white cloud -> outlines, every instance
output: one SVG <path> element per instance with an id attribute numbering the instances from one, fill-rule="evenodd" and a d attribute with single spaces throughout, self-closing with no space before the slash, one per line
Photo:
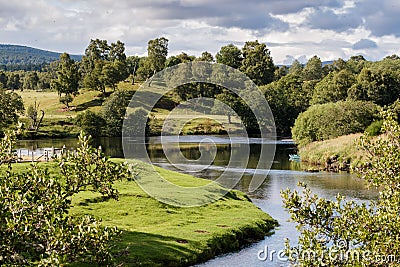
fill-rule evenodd
<path id="1" fill-rule="evenodd" d="M 399 16 L 400 4 L 397 0 L 382 0 L 378 6 L 374 0 L 288 0 L 284 2 L 276 0 L 223 0 L 219 1 L 205 0 L 153 0 L 149 1 L 129 0 L 86 0 L 82 1 L 64 0 L 32 0 L 18 1 L 0 0 L 0 39 L 2 43 L 16 43 L 56 51 L 82 54 L 91 38 L 102 38 L 113 42 L 119 39 L 125 43 L 128 54 L 145 55 L 147 40 L 165 35 L 170 41 L 170 54 L 176 54 L 183 51 L 189 54 L 199 55 L 206 50 L 214 54 L 224 45 L 231 43 L 241 46 L 245 41 L 257 39 L 268 44 L 275 63 L 283 63 L 288 55 L 297 58 L 304 55 L 309 58 L 316 54 L 323 60 L 331 60 L 340 57 L 346 58 L 359 53 L 365 54 L 366 58 L 375 60 L 399 52 L 397 47 L 400 40 Z M 352 46 L 363 39 L 373 41 L 377 46 Z"/>

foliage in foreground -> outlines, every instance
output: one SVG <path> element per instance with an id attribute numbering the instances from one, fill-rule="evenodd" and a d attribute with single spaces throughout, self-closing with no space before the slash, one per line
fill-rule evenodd
<path id="1" fill-rule="evenodd" d="M 288 255 L 292 256 L 291 260 L 302 266 L 397 266 L 396 260 L 400 257 L 400 218 L 399 214 L 400 208 L 400 169 L 399 165 L 400 159 L 400 127 L 395 120 L 393 114 L 385 111 L 383 128 L 386 134 L 376 139 L 365 137 L 361 138 L 360 145 L 368 154 L 368 158 L 363 166 L 356 169 L 360 176 L 372 187 L 379 188 L 379 197 L 368 204 L 345 200 L 344 196 L 338 195 L 335 200 L 328 200 L 317 196 L 304 184 L 302 194 L 288 189 L 282 192 L 285 207 L 290 212 L 292 220 L 297 223 L 300 234 L 298 247 L 291 247 L 288 240 L 286 246 Z"/>
<path id="2" fill-rule="evenodd" d="M 118 233 L 117 228 L 101 227 L 100 222 L 91 216 L 72 216 L 68 214 L 71 207 L 71 197 L 81 191 L 88 190 L 99 192 L 105 197 L 117 199 L 119 194 L 113 187 L 113 182 L 121 177 L 121 166 L 113 163 L 104 158 L 100 150 L 96 150 L 89 146 L 90 139 L 81 134 L 79 138 L 79 148 L 74 152 L 65 152 L 59 162 L 58 167 L 61 174 L 61 179 L 54 179 L 49 171 L 34 164 L 26 171 L 22 172 L 14 171 L 12 163 L 15 159 L 13 148 L 16 136 L 12 133 L 8 133 L 0 142 L 0 166 L 0 173 L 1 177 L 0 184 L 0 265 L 28 265 L 51 266 L 75 262 L 95 262 L 99 264 L 108 264 L 113 261 L 109 243 Z"/>

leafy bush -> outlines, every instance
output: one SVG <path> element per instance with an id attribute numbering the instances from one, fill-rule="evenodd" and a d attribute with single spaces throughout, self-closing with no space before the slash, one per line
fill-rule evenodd
<path id="1" fill-rule="evenodd" d="M 113 187 L 113 183 L 116 179 L 120 179 L 126 172 L 121 165 L 114 164 L 104 157 L 101 152 L 89 146 L 90 138 L 80 135 L 78 151 L 63 154 L 58 166 L 61 174 L 61 179 L 54 179 L 47 169 L 42 168 L 35 164 L 22 173 L 14 170 L 11 162 L 15 161 L 16 156 L 13 152 L 15 141 L 15 134 L 8 133 L 0 142 L 0 165 L 5 165 L 0 168 L 0 266 L 14 266 L 19 265 L 59 266 L 69 263 L 96 263 L 102 265 L 110 264 L 113 260 L 110 250 L 110 242 L 118 232 L 116 228 L 101 227 L 100 222 L 89 216 L 78 217 L 69 215 L 72 196 L 83 190 L 91 190 L 102 194 L 107 197 L 118 199 L 118 193 Z"/>
<path id="2" fill-rule="evenodd" d="M 312 106 L 307 110 L 298 116 L 292 129 L 292 134 L 294 141 L 300 145 L 304 145 L 310 142 L 330 139 L 340 136 L 364 131 L 367 126 L 375 119 L 379 108 L 377 105 L 370 102 L 360 101 L 338 101 L 340 102 L 321 104 Z"/>
<path id="3" fill-rule="evenodd" d="M 290 246 L 288 239 L 286 243 L 286 252 L 288 256 L 297 255 L 297 259 L 292 256 L 291 261 L 297 266 L 398 266 L 397 258 L 400 253 L 400 222 L 399 218 L 400 202 L 400 189 L 399 185 L 400 177 L 399 167 L 400 149 L 400 127 L 394 118 L 394 114 L 385 112 L 383 116 L 385 120 L 382 127 L 385 132 L 385 136 L 375 138 L 365 137 L 361 139 L 360 146 L 368 155 L 366 163 L 356 170 L 360 177 L 364 179 L 370 187 L 378 188 L 380 192 L 377 198 L 367 204 L 350 201 L 339 195 L 333 200 L 324 199 L 314 194 L 303 184 L 304 188 L 302 194 L 296 191 L 286 190 L 280 193 L 284 200 L 284 205 L 291 215 L 291 219 L 296 222 L 300 235 L 298 244 L 295 248 Z"/>
<path id="4" fill-rule="evenodd" d="M 123 121 L 126 115 L 126 110 L 135 91 L 122 90 L 118 90 L 111 94 L 111 95 L 104 103 L 102 109 L 102 116 L 106 122 L 106 126 L 104 132 L 106 136 L 121 136 L 122 131 Z"/>
<path id="5" fill-rule="evenodd" d="M 102 132 L 105 126 L 105 121 L 102 116 L 99 115 L 91 111 L 86 111 L 78 114 L 75 120 L 76 125 L 80 127 L 84 132 L 94 137 L 98 137 L 102 135 Z"/>
<path id="6" fill-rule="evenodd" d="M 366 128 L 365 133 L 370 136 L 376 136 L 380 134 L 381 133 L 381 129 L 383 124 L 383 120 L 378 120 L 373 122 Z"/>

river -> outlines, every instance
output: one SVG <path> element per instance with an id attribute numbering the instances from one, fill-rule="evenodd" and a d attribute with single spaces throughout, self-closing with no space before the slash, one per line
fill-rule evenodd
<path id="1" fill-rule="evenodd" d="M 248 266 L 289 266 L 284 257 L 278 257 L 278 252 L 284 248 L 284 238 L 289 238 L 292 244 L 296 244 L 298 234 L 294 224 L 288 221 L 290 215 L 282 208 L 282 200 L 280 196 L 280 191 L 287 188 L 298 189 L 297 185 L 299 181 L 304 182 L 316 193 L 320 196 L 332 199 L 339 193 L 350 199 L 358 201 L 366 201 L 375 196 L 375 192 L 368 191 L 365 187 L 363 181 L 348 173 L 309 173 L 302 170 L 302 166 L 298 162 L 289 162 L 289 155 L 295 152 L 295 145 L 289 141 L 276 141 L 276 151 L 271 170 L 256 170 L 260 149 L 264 141 L 254 137 L 250 141 L 250 155 L 246 173 L 237 185 L 236 189 L 246 192 L 252 200 L 254 204 L 277 220 L 280 224 L 272 235 L 239 251 L 223 255 L 195 267 Z M 233 141 L 226 137 L 219 137 L 208 136 L 208 140 L 217 145 L 216 155 L 212 166 L 200 172 L 193 173 L 192 166 L 179 166 L 181 170 L 200 177 L 211 179 L 216 179 L 229 163 L 229 152 L 242 142 L 240 138 Z M 65 146 L 71 148 L 76 146 L 76 139 L 53 139 L 51 140 L 19 141 L 17 147 L 38 151 L 44 148 Z M 159 137 L 153 137 L 149 139 L 147 147 L 149 156 L 154 164 L 172 170 L 176 170 L 166 158 L 163 152 Z M 196 159 L 200 158 L 199 144 L 203 138 L 202 136 L 187 136 L 180 140 L 181 144 L 180 152 L 187 158 Z M 94 144 L 101 147 L 108 156 L 115 157 L 124 157 L 120 138 L 100 138 L 94 140 Z M 265 171 L 268 175 L 262 185 L 255 191 L 251 193 L 247 192 L 247 188 L 250 182 L 251 174 L 256 171 Z M 261 249 L 265 252 L 268 248 L 267 259 L 262 259 L 266 254 L 260 254 Z M 244 170 L 232 167 L 228 171 L 236 172 Z M 271 253 L 274 249 L 275 253 Z"/>

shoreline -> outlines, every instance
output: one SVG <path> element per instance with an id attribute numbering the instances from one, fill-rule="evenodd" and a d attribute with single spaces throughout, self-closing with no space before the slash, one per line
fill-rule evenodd
<path id="1" fill-rule="evenodd" d="M 104 226 L 116 226 L 124 232 L 118 241 L 114 242 L 116 255 L 123 255 L 117 259 L 116 265 L 127 266 L 137 265 L 144 266 L 189 266 L 204 262 L 224 253 L 238 251 L 244 246 L 263 239 L 267 236 L 273 234 L 273 229 L 279 224 L 272 217 L 253 204 L 246 194 L 236 190 L 232 190 L 222 198 L 212 203 L 203 206 L 188 208 L 170 206 L 160 202 L 147 195 L 135 182 L 124 181 L 115 183 L 115 186 L 120 192 L 120 201 L 98 201 L 98 195 L 88 192 L 81 193 L 73 200 L 74 208 L 70 211 L 74 214 L 89 214 L 101 218 Z M 155 167 L 155 169 L 170 181 L 178 184 L 182 182 L 186 186 L 199 186 L 211 181 Z M 139 166 L 148 171 L 151 165 L 144 164 Z M 120 163 L 123 159 L 111 159 Z"/>

